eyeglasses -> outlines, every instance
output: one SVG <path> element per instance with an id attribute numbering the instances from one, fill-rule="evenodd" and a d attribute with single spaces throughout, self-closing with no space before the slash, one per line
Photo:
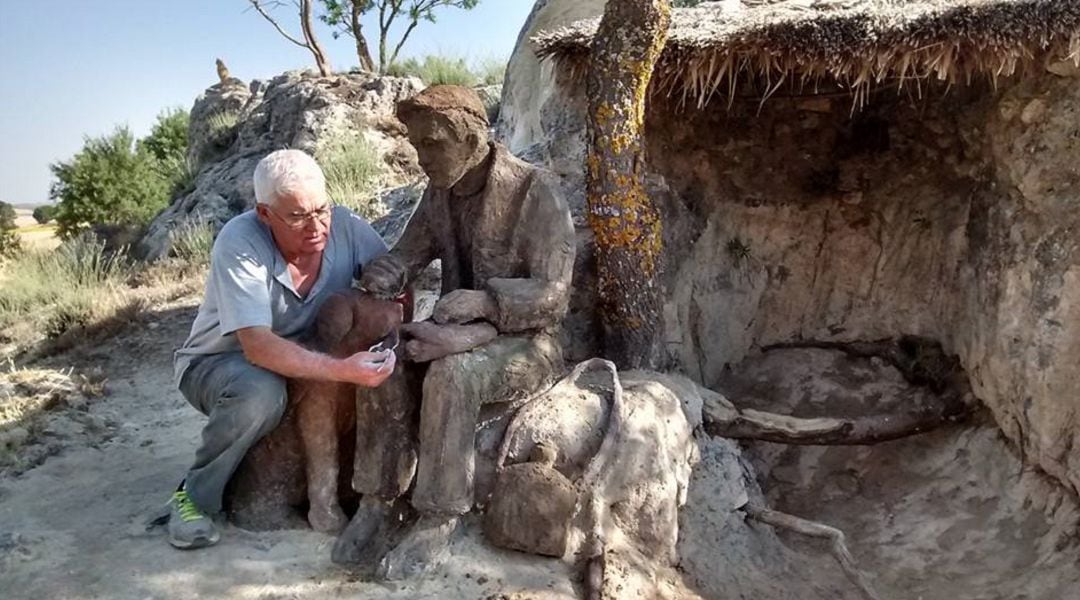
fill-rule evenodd
<path id="1" fill-rule="evenodd" d="M 284 223 L 288 228 L 296 230 L 302 229 L 310 221 L 325 224 L 329 223 L 332 212 L 332 205 L 328 204 L 320 208 L 301 214 L 294 214 L 286 216 L 282 216 L 267 205 L 266 209 Z"/>

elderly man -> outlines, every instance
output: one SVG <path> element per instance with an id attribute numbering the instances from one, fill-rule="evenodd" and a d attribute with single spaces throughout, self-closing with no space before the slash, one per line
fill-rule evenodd
<path id="1" fill-rule="evenodd" d="M 305 349 L 295 341 L 309 328 L 325 298 L 350 287 L 357 267 L 386 252 L 386 245 L 366 221 L 344 208 L 330 206 L 323 173 L 313 158 L 296 149 L 272 152 L 257 164 L 254 175 L 255 209 L 235 217 L 224 226 L 214 244 L 205 295 L 189 337 L 174 358 L 178 387 L 189 402 L 208 417 L 194 463 L 170 501 L 169 542 L 177 548 L 195 548 L 214 544 L 220 538 L 211 516 L 221 511 L 224 487 L 249 449 L 279 423 L 286 405 L 286 377 L 346 382 L 369 387 L 378 386 L 394 371 L 394 355 L 360 352 L 342 360 Z"/>
<path id="2" fill-rule="evenodd" d="M 388 420 L 407 418 L 413 412 L 380 400 L 385 394 L 359 395 L 354 487 L 365 500 L 334 548 L 335 562 L 355 562 L 378 530 L 388 504 L 408 490 L 415 468 L 415 484 L 410 501 L 421 517 L 400 543 L 381 560 L 381 576 L 393 579 L 415 576 L 437 565 L 448 554 L 448 542 L 460 516 L 473 505 L 474 433 L 481 404 L 509 401 L 538 390 L 562 366 L 561 350 L 552 334 L 567 310 L 574 257 L 574 232 L 569 209 L 548 174 L 511 156 L 503 146 L 488 142 L 486 110 L 473 90 L 456 86 L 435 86 L 399 104 L 397 110 L 430 184 L 394 250 L 374 260 L 364 271 L 360 287 L 390 297 L 435 259 L 442 260 L 442 295 L 434 310 L 433 321 L 405 325 L 406 357 L 416 362 L 430 362 L 423 380 L 419 419 L 418 452 L 399 436 L 392 440 L 382 433 Z"/>

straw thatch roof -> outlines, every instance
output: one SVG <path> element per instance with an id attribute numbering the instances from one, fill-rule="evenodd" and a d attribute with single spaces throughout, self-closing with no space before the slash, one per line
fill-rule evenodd
<path id="1" fill-rule="evenodd" d="M 1012 75 L 1018 68 L 1050 53 L 1080 63 L 1080 0 L 742 0 L 727 0 L 695 8 L 675 9 L 668 42 L 654 75 L 654 91 L 679 92 L 703 106 L 718 90 L 733 96 L 738 80 L 748 76 L 763 82 L 760 91 L 766 97 L 782 85 L 833 82 L 855 93 L 855 103 L 862 103 L 872 85 L 883 83 L 916 86 L 926 78 L 961 84 L 977 77 L 997 78 Z M 541 33 L 533 38 L 539 57 L 554 59 L 561 68 L 578 77 L 585 71 L 590 44 L 600 22 L 598 18 L 578 22 L 566 28 Z"/>

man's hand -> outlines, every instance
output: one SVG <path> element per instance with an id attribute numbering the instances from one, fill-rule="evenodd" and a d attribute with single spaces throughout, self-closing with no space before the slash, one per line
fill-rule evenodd
<path id="1" fill-rule="evenodd" d="M 401 332 L 411 339 L 405 343 L 405 358 L 415 362 L 429 362 L 449 355 L 468 351 L 487 343 L 496 338 L 497 330 L 488 323 L 476 323 L 465 325 L 441 325 L 428 321 L 402 325 Z"/>
<path id="2" fill-rule="evenodd" d="M 364 266 L 360 278 L 359 285 L 362 290 L 387 299 L 395 298 L 400 296 L 406 285 L 407 268 L 401 260 L 391 254 L 384 254 L 377 257 Z"/>
<path id="3" fill-rule="evenodd" d="M 460 289 L 445 295 L 435 305 L 432 317 L 435 322 L 442 324 L 452 323 L 456 324 L 465 323 L 479 319 L 495 322 L 498 311 L 498 307 L 493 297 L 487 291 L 480 291 Z"/>
<path id="4" fill-rule="evenodd" d="M 365 351 L 356 353 L 347 358 L 340 360 L 338 380 L 365 387 L 376 387 L 383 383 L 393 372 L 396 364 L 396 354 L 392 351 L 374 353 Z"/>

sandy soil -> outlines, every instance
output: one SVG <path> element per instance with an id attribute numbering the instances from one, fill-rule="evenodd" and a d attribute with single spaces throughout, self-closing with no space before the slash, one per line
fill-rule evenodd
<path id="1" fill-rule="evenodd" d="M 562 562 L 492 549 L 481 542 L 476 524 L 470 521 L 453 543 L 453 560 L 431 578 L 406 584 L 368 583 L 329 562 L 332 537 L 306 531 L 252 533 L 228 526 L 218 547 L 185 553 L 168 547 L 162 528 L 146 531 L 145 519 L 160 508 L 193 456 L 202 420 L 171 384 L 171 350 L 183 340 L 195 312 L 191 301 L 150 315 L 130 332 L 98 347 L 78 349 L 49 361 L 55 365 L 101 366 L 109 378 L 107 396 L 85 408 L 89 418 L 76 421 L 56 415 L 56 423 L 39 443 L 48 445 L 49 459 L 21 475 L 0 478 L 0 596 L 4 598 L 237 598 L 485 598 L 559 599 L 576 597 L 571 569 Z M 98 423 L 93 427 L 78 425 L 84 421 Z"/>

